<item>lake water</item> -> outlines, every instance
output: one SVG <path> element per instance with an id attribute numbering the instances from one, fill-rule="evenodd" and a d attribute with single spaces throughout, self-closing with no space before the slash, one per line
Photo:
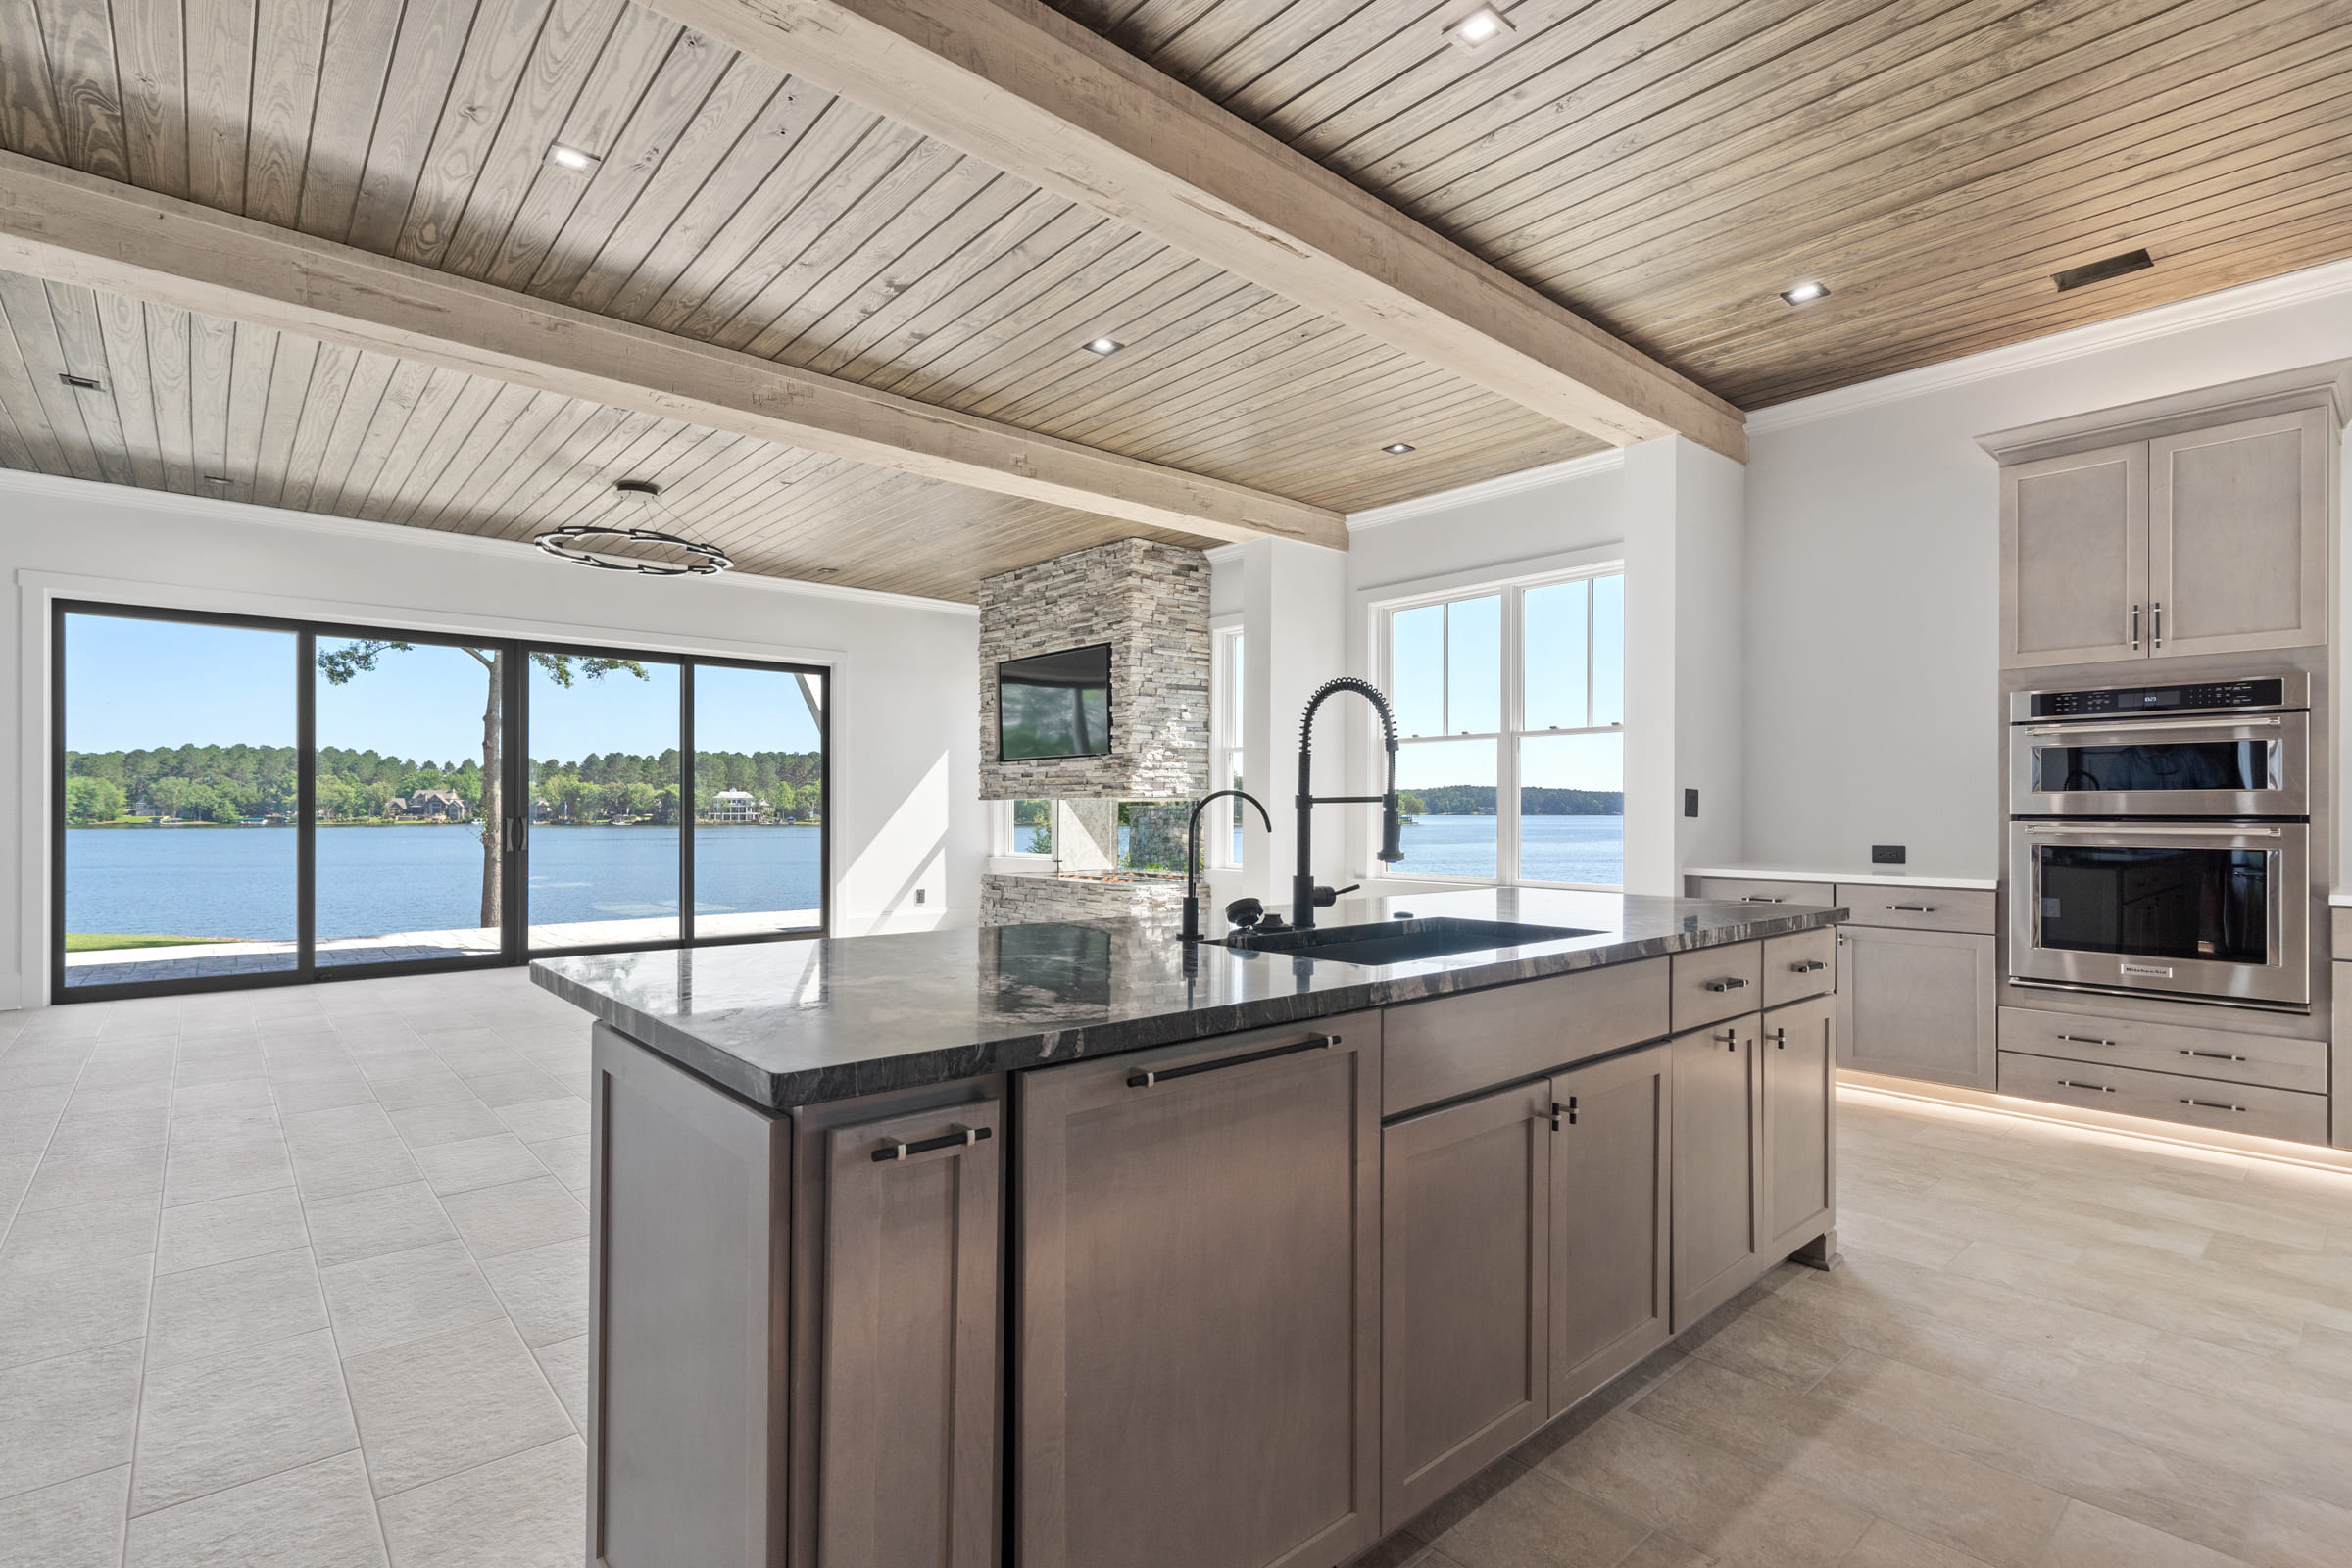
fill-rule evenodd
<path id="1" fill-rule="evenodd" d="M 66 835 L 68 931 L 290 940 L 295 935 L 296 833 L 289 829 L 69 829 Z M 481 847 L 471 826 L 319 827 L 317 935 L 320 940 L 475 926 L 479 915 Z M 540 827 L 532 831 L 528 918 L 537 925 L 605 920 L 676 911 L 678 844 L 676 827 Z M 697 831 L 697 913 L 813 909 L 820 906 L 821 829 L 812 826 L 699 827 Z"/>
<path id="2" fill-rule="evenodd" d="M 1521 880 L 1620 885 L 1623 878 L 1623 816 L 1524 816 L 1520 819 Z M 1403 825 L 1401 843 L 1406 858 L 1393 869 L 1397 875 L 1426 874 L 1489 878 L 1496 877 L 1496 820 L 1494 816 L 1425 814 Z"/>

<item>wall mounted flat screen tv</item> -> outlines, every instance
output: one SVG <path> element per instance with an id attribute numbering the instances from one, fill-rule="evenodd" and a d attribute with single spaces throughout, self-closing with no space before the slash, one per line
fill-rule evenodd
<path id="1" fill-rule="evenodd" d="M 1003 662 L 999 665 L 1000 760 L 1037 760 L 1108 755 L 1110 751 L 1110 644 L 1101 644 Z"/>

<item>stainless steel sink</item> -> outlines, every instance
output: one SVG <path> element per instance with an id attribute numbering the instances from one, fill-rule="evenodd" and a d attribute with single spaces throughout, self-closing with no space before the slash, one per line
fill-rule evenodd
<path id="1" fill-rule="evenodd" d="M 1462 954 L 1558 941 L 1599 934 L 1592 930 L 1450 917 L 1394 919 L 1382 922 L 1259 934 L 1236 933 L 1226 945 L 1240 950 L 1290 954 L 1365 965 L 1385 965 Z"/>

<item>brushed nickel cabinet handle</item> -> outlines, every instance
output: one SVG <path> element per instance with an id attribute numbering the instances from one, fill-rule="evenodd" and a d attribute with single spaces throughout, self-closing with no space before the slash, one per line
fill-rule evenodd
<path id="1" fill-rule="evenodd" d="M 1331 1048 L 1341 1043 L 1342 1036 L 1320 1035 L 1305 1040 L 1208 1061 L 1132 1074 L 1125 1080 L 1129 1088 L 1142 1088 L 1182 1078 L 1310 1051 Z"/>
<path id="2" fill-rule="evenodd" d="M 1705 982 L 1703 988 L 1710 992 L 1720 994 L 1746 987 L 1748 983 L 1743 977 L 1732 977 L 1715 981 Z"/>
<path id="3" fill-rule="evenodd" d="M 993 1129 L 958 1127 L 949 1133 L 930 1139 L 912 1143 L 894 1141 L 875 1151 L 871 1157 L 873 1162 L 903 1161 L 911 1156 L 953 1147 L 968 1146 L 993 1137 Z"/>
<path id="4" fill-rule="evenodd" d="M 2112 1094 L 2117 1092 L 2113 1087 L 2061 1079 L 2056 1081 L 2060 1086 Z"/>

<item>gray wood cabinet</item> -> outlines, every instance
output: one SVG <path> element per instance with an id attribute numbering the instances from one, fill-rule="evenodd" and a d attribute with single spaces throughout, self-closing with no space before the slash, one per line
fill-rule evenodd
<path id="1" fill-rule="evenodd" d="M 2320 644 L 2326 640 L 2328 415 L 2308 408 L 2154 439 L 2148 443 L 2150 650 L 2152 657 L 2176 657 Z"/>
<path id="2" fill-rule="evenodd" d="M 2298 372 L 1980 438 L 2001 461 L 2001 663 L 2012 669 L 2323 645 L 2327 641 L 2328 523 L 2335 485 L 2338 388 L 2328 378 Z"/>
<path id="3" fill-rule="evenodd" d="M 2147 455 L 2145 442 L 2132 442 L 2005 466 L 2001 472 L 2001 631 L 2004 667 L 2082 663 L 2143 657 L 2147 629 Z"/>
<path id="4" fill-rule="evenodd" d="M 1552 1099 L 1547 1083 L 1506 1090 L 1392 1125 L 1383 1131 L 1382 1218 L 1382 1530 L 1395 1530 L 1526 1437 L 1546 1418 L 1554 1181 Z"/>
<path id="5" fill-rule="evenodd" d="M 1672 1330 L 1681 1332 L 1753 1281 L 1765 1258 L 1762 1202 L 1761 1087 L 1758 1055 L 1758 1015 L 1750 1014 L 1673 1038 L 1666 1046 L 1671 1054 L 1672 1250 Z"/>
<path id="6" fill-rule="evenodd" d="M 1997 1072 L 1996 943 L 1990 934 L 1844 925 L 1838 929 L 1837 1017 L 1838 1064 L 1851 1069 L 1993 1090 Z"/>
<path id="7" fill-rule="evenodd" d="M 1835 1140 L 1836 1003 L 1826 996 L 1769 1010 L 1762 1016 L 1758 1050 L 1760 1072 L 1763 1250 L 1768 1257 L 1783 1257 L 1826 1231 L 1835 1208 Z"/>
<path id="8" fill-rule="evenodd" d="M 813 1512 L 823 1568 L 990 1568 L 1000 1555 L 999 1460 L 1001 1105 L 991 1100 L 830 1128 L 827 1132 L 818 1489 Z"/>
<path id="9" fill-rule="evenodd" d="M 1020 1270 L 1015 1348 L 1018 1494 L 1014 1551 L 1023 1568 L 1329 1568 L 1378 1538 L 1381 1016 L 1370 1012 L 1025 1073 L 1017 1078 Z"/>
<path id="10" fill-rule="evenodd" d="M 784 1456 L 786 1318 L 778 1299 L 794 1231 L 787 1210 L 791 1124 L 751 1109 L 599 1023 L 593 1029 L 591 1149 L 590 1356 L 588 1379 L 588 1561 L 600 1568 L 647 1568 L 688 1562 L 719 1568 L 769 1568 L 783 1556 L 787 1517 Z"/>
<path id="11" fill-rule="evenodd" d="M 1661 1044 L 1556 1075 L 1548 1086 L 1557 1116 L 1551 1137 L 1549 1412 L 1557 1415 L 1669 1339 L 1671 1314 L 1672 1050 Z"/>

